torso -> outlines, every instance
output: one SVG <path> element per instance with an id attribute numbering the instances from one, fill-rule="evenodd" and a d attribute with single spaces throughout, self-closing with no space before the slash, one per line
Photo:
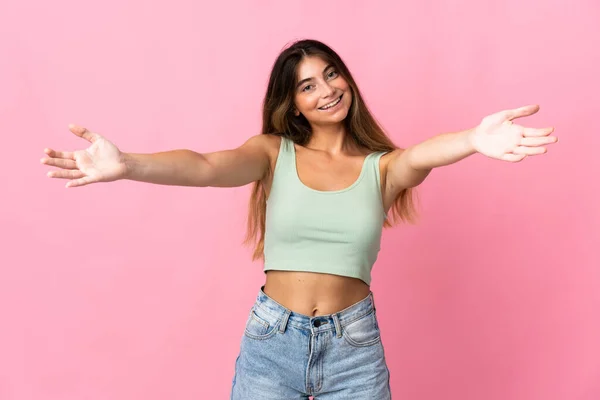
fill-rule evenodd
<path id="1" fill-rule="evenodd" d="M 266 272 L 265 294 L 292 311 L 309 316 L 325 315 L 340 311 L 363 299 L 369 294 L 370 288 L 366 283 L 359 279 L 329 274 L 303 272 L 270 270 Z M 359 154 L 344 156 L 335 160 L 317 151 L 295 145 L 297 170 L 300 181 L 305 185 L 318 191 L 333 191 L 343 189 L 351 185 L 359 176 L 365 157 L 370 152 L 367 148 Z M 381 186 L 384 210 L 388 211 L 395 199 L 386 197 L 385 188 L 387 166 L 392 153 L 388 153 L 380 158 Z M 275 137 L 269 143 L 270 171 L 274 171 L 281 138 Z M 272 181 L 272 173 L 262 181 L 265 192 L 268 198 Z"/>

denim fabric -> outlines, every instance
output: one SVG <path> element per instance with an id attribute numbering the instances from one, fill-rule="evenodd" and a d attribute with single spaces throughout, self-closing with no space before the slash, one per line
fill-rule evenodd
<path id="1" fill-rule="evenodd" d="M 256 301 L 250 310 L 236 363 L 231 394 L 231 400 L 282 400 L 305 399 L 310 395 L 316 400 L 386 400 L 391 398 L 389 383 L 389 373 L 386 363 L 374 306 L 373 293 L 369 294 L 366 298 L 339 312 L 324 316 L 311 317 L 290 311 L 266 295 L 261 288 Z"/>

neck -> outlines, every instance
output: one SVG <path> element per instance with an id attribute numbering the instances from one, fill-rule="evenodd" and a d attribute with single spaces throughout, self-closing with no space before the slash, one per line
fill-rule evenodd
<path id="1" fill-rule="evenodd" d="M 331 155 L 335 155 L 353 152 L 357 148 L 354 142 L 348 135 L 344 124 L 340 124 L 328 126 L 312 126 L 312 135 L 305 147 L 315 150 L 323 151 Z"/>

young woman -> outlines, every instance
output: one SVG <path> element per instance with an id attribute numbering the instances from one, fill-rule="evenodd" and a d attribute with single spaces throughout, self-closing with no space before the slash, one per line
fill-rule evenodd
<path id="1" fill-rule="evenodd" d="M 513 124 L 514 119 L 534 114 L 540 108 L 531 106 L 499 112 L 484 118 L 478 126 L 461 132 L 442 134 L 406 149 L 397 148 L 372 117 L 348 68 L 332 49 L 317 40 L 301 40 L 281 52 L 273 67 L 264 101 L 262 134 L 253 136 L 237 149 L 201 154 L 186 149 L 150 154 L 124 153 L 104 137 L 79 126 L 68 126 L 73 133 L 92 143 L 88 149 L 68 152 L 45 149 L 47 155 L 41 162 L 61 169 L 49 172 L 50 177 L 68 179 L 67 187 L 125 179 L 166 185 L 232 187 L 254 183 L 249 210 L 247 242 L 255 242 L 254 259 L 263 258 L 266 281 L 249 313 L 233 380 L 232 399 L 306 399 L 310 395 L 321 400 L 390 399 L 389 377 L 378 327 L 373 295 L 370 290 L 371 270 L 379 251 L 382 228 L 401 220 L 410 221 L 414 215 L 411 190 L 422 182 L 433 168 L 454 163 L 474 153 L 509 162 L 518 162 L 526 157 L 546 153 L 545 146 L 557 141 L 552 128 L 536 129 Z"/>

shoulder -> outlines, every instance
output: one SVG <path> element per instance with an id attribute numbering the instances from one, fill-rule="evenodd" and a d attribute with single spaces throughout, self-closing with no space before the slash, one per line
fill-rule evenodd
<path id="1" fill-rule="evenodd" d="M 387 172 L 388 167 L 391 161 L 392 161 L 398 158 L 405 150 L 406 149 L 398 148 L 391 151 L 385 152 L 386 153 L 381 156 L 381 159 L 380 164 L 382 172 Z"/>
<path id="2" fill-rule="evenodd" d="M 260 151 L 265 155 L 268 160 L 269 170 L 273 170 L 278 156 L 282 140 L 282 136 L 277 134 L 258 134 L 251 137 L 246 141 L 245 146 L 251 147 L 256 151 Z"/>
<path id="3" fill-rule="evenodd" d="M 281 136 L 274 134 L 258 134 L 250 137 L 243 145 L 258 150 L 263 151 L 271 157 L 273 154 L 277 155 L 280 146 L 281 140 Z"/>
<path id="4" fill-rule="evenodd" d="M 388 188 L 389 176 L 388 171 L 391 169 L 390 166 L 393 166 L 395 160 L 398 160 L 399 156 L 406 150 L 401 148 L 398 148 L 391 151 L 387 152 L 381 156 L 380 163 L 379 168 L 380 166 L 380 174 L 384 188 Z"/>
<path id="5" fill-rule="evenodd" d="M 268 150 L 274 147 L 279 147 L 281 140 L 281 136 L 274 134 L 259 134 L 252 136 L 248 139 L 247 139 L 246 143 L 253 146 L 258 146 Z"/>

